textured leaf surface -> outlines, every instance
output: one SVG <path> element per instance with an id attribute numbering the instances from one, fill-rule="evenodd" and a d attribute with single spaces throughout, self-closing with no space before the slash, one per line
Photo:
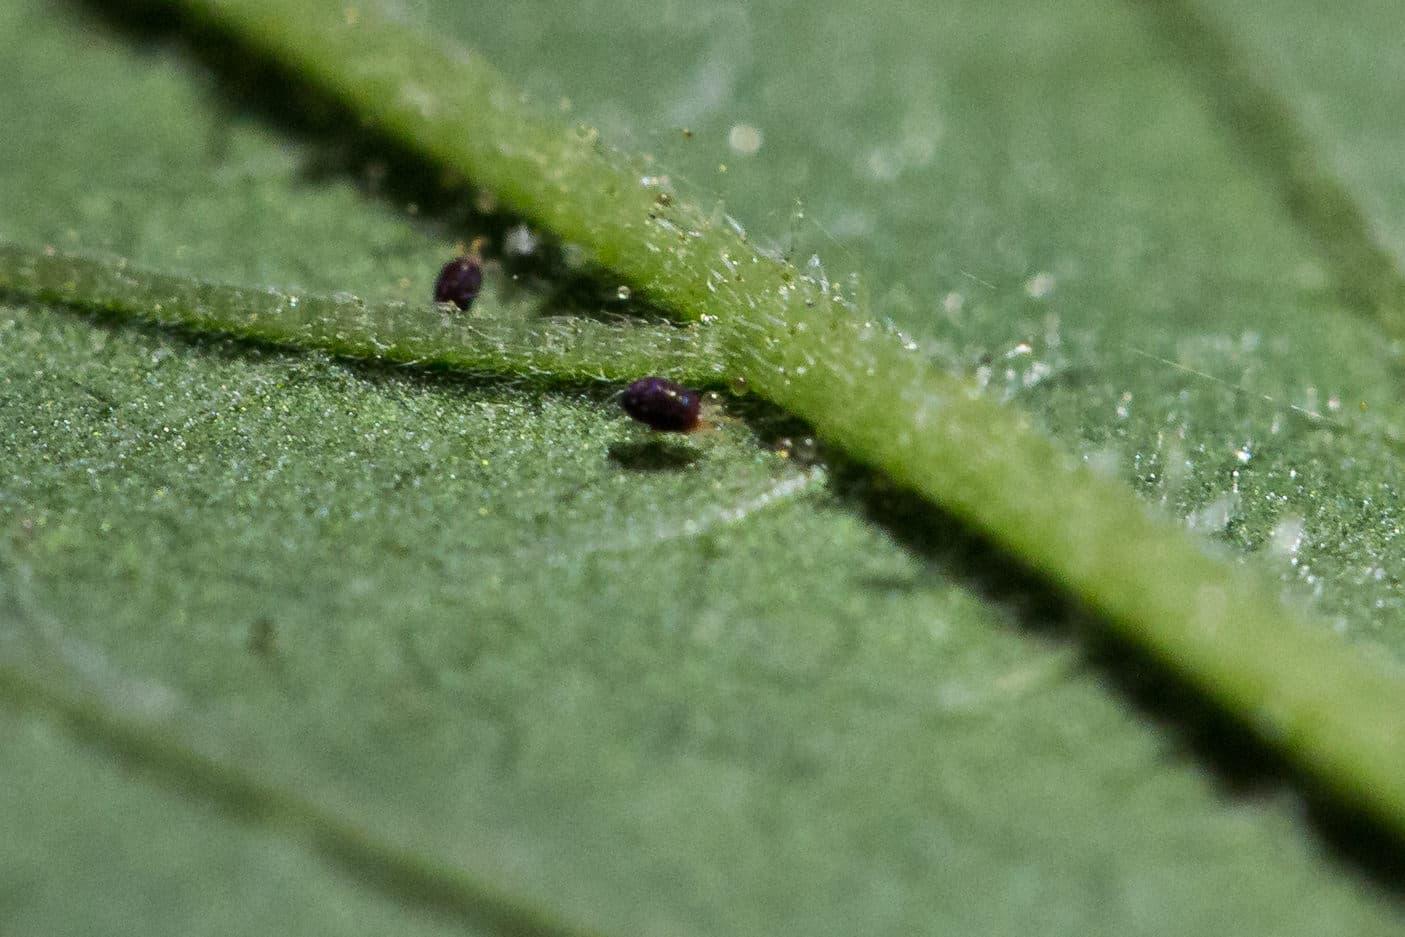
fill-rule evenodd
<path id="1" fill-rule="evenodd" d="M 1249 933 L 1394 932 L 1395 902 L 1327 852 L 1289 796 L 1233 797 L 1050 627 L 1064 617 L 956 530 L 906 541 L 867 510 L 874 502 L 772 453 L 740 422 L 662 450 L 642 443 L 601 396 L 466 382 L 107 324 L 57 309 L 9 305 L 2 314 L 4 587 L 13 623 L 5 665 L 49 680 L 193 754 L 151 778 L 65 768 L 104 755 L 63 741 L 24 749 L 57 782 L 16 786 L 12 810 L 44 816 L 67 802 L 189 800 L 173 833 L 136 808 L 106 815 L 103 828 L 133 853 L 278 849 L 306 887 L 298 913 L 315 920 L 327 879 L 376 908 L 417 903 L 374 879 L 336 880 L 335 860 L 290 848 L 280 827 L 211 816 L 181 763 L 239 772 L 367 832 L 361 848 L 407 849 L 463 887 L 456 908 L 505 894 L 525 919 L 614 933 Z M 1344 310 L 1311 246 L 1216 125 L 1178 63 L 1137 15 L 1109 4 L 887 8 L 880 16 L 793 6 L 516 5 L 511 10 L 444 3 L 401 10 L 489 49 L 548 101 L 568 93 L 583 114 L 723 199 L 757 236 L 787 246 L 795 197 L 805 200 L 795 250 L 823 249 L 832 277 L 862 267 L 873 302 L 974 370 L 982 366 L 1071 444 L 1242 551 L 1262 551 L 1364 644 L 1399 648 L 1394 356 L 1368 321 Z M 16 75 L 0 151 L 0 234 L 231 280 L 415 299 L 461 230 L 354 185 L 378 172 L 325 173 L 330 155 L 230 106 L 188 56 L 140 45 L 75 12 L 25 0 L 0 13 L 0 64 Z M 86 849 L 37 822 L 29 864 L 86 867 Z M 198 902 L 231 880 L 214 866 L 182 867 Z M 762 149 L 743 159 L 726 141 L 740 121 L 763 131 Z M 58 932 L 75 908 L 39 905 L 33 931 Z M 111 865 L 112 878 L 148 888 L 150 865 Z M 1250 395 L 1146 357 L 1149 353 L 1245 385 Z M 184 933 L 179 917 L 151 919 L 148 932 Z M 547 291 L 525 290 L 517 300 L 551 310 Z M 1301 419 L 1288 404 L 1323 411 L 1333 422 Z"/>

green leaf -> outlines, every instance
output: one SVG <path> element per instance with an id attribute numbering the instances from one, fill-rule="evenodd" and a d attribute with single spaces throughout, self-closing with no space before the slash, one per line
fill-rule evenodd
<path id="1" fill-rule="evenodd" d="M 6 711 L 0 717 L 0 735 L 6 750 L 6 783 L 0 791 L 0 812 L 7 835 L 0 844 L 0 866 L 5 872 L 3 894 L 7 931 L 18 934 L 102 935 L 118 933 L 221 934 L 258 931 L 322 935 L 401 933 L 419 935 L 465 933 L 423 912 L 389 901 L 328 869 L 317 855 L 296 840 L 222 815 L 216 807 L 144 783 L 137 783 L 111 759 L 43 720 Z"/>
<path id="2" fill-rule="evenodd" d="M 248 45 L 327 88 L 363 119 L 444 166 L 487 185 L 518 210 L 582 245 L 589 255 L 683 318 L 711 324 L 727 367 L 766 398 L 809 420 L 824 438 L 976 527 L 1069 593 L 1106 615 L 1113 629 L 1221 703 L 1341 793 L 1359 801 L 1399 830 L 1405 829 L 1405 752 L 1389 722 L 1405 703 L 1405 684 L 1342 648 L 1323 625 L 1298 621 L 1261 582 L 1212 559 L 1182 531 L 1148 515 L 1126 492 L 1067 460 L 1017 412 L 984 399 L 979 384 L 932 368 L 916 340 L 872 322 L 873 309 L 839 297 L 823 273 L 804 273 L 751 247 L 737 227 L 671 195 L 661 178 L 601 149 L 593 127 L 568 132 L 522 107 L 519 94 L 478 56 L 454 55 L 387 21 L 348 14 L 340 5 L 189 1 L 186 6 Z M 1346 193 L 1326 190 L 1317 173 L 1290 182 L 1308 222 L 1332 223 L 1322 240 L 1342 247 L 1335 257 L 1345 282 L 1377 298 L 1382 260 L 1364 241 L 1353 246 L 1338 235 L 1358 220 L 1341 209 Z M 1259 152 L 1291 154 L 1269 168 L 1289 172 L 1305 161 L 1304 147 L 1284 128 L 1285 115 L 1266 113 L 1249 135 L 1267 137 Z M 1176 35 L 1187 50 L 1207 47 L 1188 61 L 1202 71 L 1229 57 L 1192 25 Z M 1268 111 L 1262 92 L 1232 102 L 1230 117 Z M 760 132 L 738 124 L 727 136 L 734 149 L 756 149 Z M 1031 299 L 1045 298 L 1057 282 L 1053 273 L 1041 272 L 1025 288 Z"/>
<path id="3" fill-rule="evenodd" d="M 239 824 L 213 819 L 194 834 L 230 850 L 244 834 L 275 847 L 355 829 L 332 854 L 289 853 L 300 880 L 353 869 L 365 902 L 516 926 L 616 932 L 1245 933 L 1394 932 L 1394 900 L 1324 848 L 1291 796 L 1235 798 L 1056 631 L 1066 616 L 954 525 L 925 518 L 916 543 L 895 537 L 880 493 L 860 498 L 769 450 L 740 422 L 660 451 L 595 396 L 462 381 L 110 324 L 24 301 L 4 307 L 0 370 L 14 480 L 2 487 L 7 696 L 55 726 L 79 725 L 86 760 L 117 750 L 146 769 L 92 800 L 186 795 L 195 810 L 251 798 Z M 787 239 L 794 195 L 806 198 L 799 251 L 821 222 L 868 275 L 870 297 L 946 361 L 982 368 L 1067 443 L 1203 525 L 1304 580 L 1357 643 L 1399 646 L 1391 536 L 1397 415 L 1388 347 L 1311 280 L 1316 257 L 1251 168 L 1242 166 L 1155 35 L 1119 7 L 1089 3 L 996 12 L 975 3 L 946 11 L 704 7 L 667 16 L 606 4 L 422 7 L 554 101 L 564 89 L 616 139 L 659 139 L 668 164 L 724 198 L 757 239 Z M 141 45 L 78 14 L 23 0 L 0 12 L 0 54 L 22 90 L 5 101 L 0 234 L 229 282 L 357 292 L 378 300 L 417 299 L 461 230 L 349 185 L 350 176 L 313 176 L 324 153 L 236 110 L 183 51 Z M 161 848 L 167 832 L 142 813 L 112 812 L 107 830 L 135 854 Z M 104 901 L 96 887 L 31 919 L 41 933 Z M 727 130 L 743 121 L 762 129 L 765 143 L 749 161 L 727 151 Z M 78 847 L 36 823 L 39 861 L 74 862 Z M 31 784 L 16 809 L 53 814 L 58 790 Z M 1276 404 L 1157 362 L 1148 353 L 1245 386 Z M 137 886 L 151 871 L 135 862 L 111 874 Z M 926 163 L 921 119 L 941 119 Z M 193 865 L 193 890 L 228 880 Z M 229 931 L 247 917 L 214 907 Z"/>
<path id="4" fill-rule="evenodd" d="M 1230 2 L 1201 10 L 1198 17 L 1236 46 L 1254 83 L 1274 90 L 1281 101 L 1278 107 L 1313 158 L 1317 173 L 1341 193 L 1340 202 L 1349 202 L 1360 230 L 1343 238 L 1348 244 L 1379 255 L 1370 283 L 1379 287 L 1381 299 L 1374 311 L 1398 338 L 1404 301 L 1400 286 L 1405 248 L 1398 152 L 1399 134 L 1395 118 L 1402 104 L 1401 64 L 1387 41 L 1395 10 L 1383 3 L 1360 4 L 1348 18 L 1332 17 L 1330 9 L 1290 9 L 1288 4 Z M 1318 224 L 1315 235 L 1332 234 L 1329 224 Z"/>

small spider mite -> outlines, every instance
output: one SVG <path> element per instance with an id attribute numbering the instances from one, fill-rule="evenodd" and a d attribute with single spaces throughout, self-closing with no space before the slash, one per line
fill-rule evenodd
<path id="1" fill-rule="evenodd" d="M 663 377 L 652 376 L 637 380 L 630 384 L 621 398 L 621 407 L 630 417 L 656 431 L 688 433 L 700 426 L 701 394 Z"/>
<path id="2" fill-rule="evenodd" d="M 468 310 L 480 292 L 483 280 L 483 272 L 481 264 L 474 254 L 466 254 L 448 262 L 441 270 L 435 283 L 434 292 L 435 301 L 441 303 L 452 303 L 461 310 Z"/>

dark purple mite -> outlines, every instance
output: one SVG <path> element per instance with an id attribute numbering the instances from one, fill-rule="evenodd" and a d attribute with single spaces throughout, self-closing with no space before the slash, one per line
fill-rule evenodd
<path id="1" fill-rule="evenodd" d="M 631 417 L 657 431 L 685 433 L 697 428 L 700 419 L 701 395 L 665 378 L 652 376 L 635 381 L 628 386 L 621 399 L 622 408 Z"/>
<path id="2" fill-rule="evenodd" d="M 435 283 L 434 296 L 436 302 L 445 303 L 452 303 L 461 310 L 467 310 L 478 296 L 482 285 L 483 273 L 481 265 L 475 258 L 468 256 L 461 256 L 447 263 L 442 269 Z"/>

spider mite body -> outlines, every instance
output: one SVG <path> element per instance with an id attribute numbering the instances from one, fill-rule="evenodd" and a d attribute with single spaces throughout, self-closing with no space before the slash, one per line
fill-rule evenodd
<path id="1" fill-rule="evenodd" d="M 701 394 L 665 378 L 652 376 L 633 381 L 626 389 L 621 399 L 621 406 L 630 417 L 656 431 L 687 433 L 699 427 L 701 408 Z"/>
<path id="2" fill-rule="evenodd" d="M 472 256 L 462 256 L 448 262 L 441 270 L 434 286 L 434 300 L 440 303 L 452 303 L 461 310 L 467 310 L 477 297 L 482 287 L 483 277 L 482 265 Z"/>

